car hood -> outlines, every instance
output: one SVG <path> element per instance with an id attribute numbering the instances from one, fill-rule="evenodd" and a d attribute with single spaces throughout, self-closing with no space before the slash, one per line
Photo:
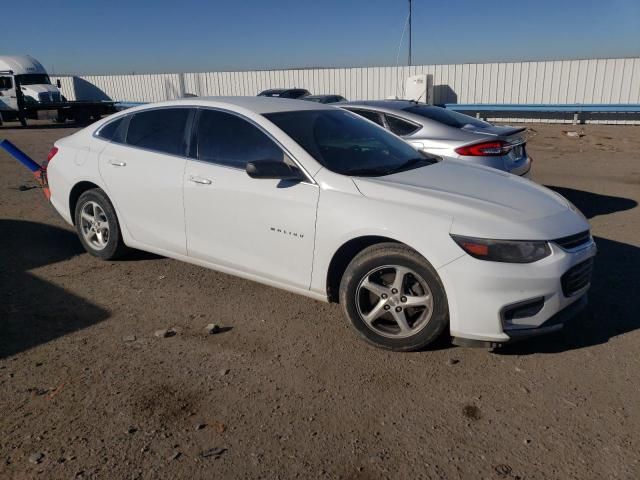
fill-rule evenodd
<path id="1" fill-rule="evenodd" d="M 451 233 L 488 238 L 521 239 L 552 239 L 572 234 L 588 228 L 586 220 L 563 196 L 525 179 L 497 170 L 480 166 L 472 166 L 448 159 L 433 165 L 382 177 L 354 177 L 354 183 L 364 196 L 407 206 L 452 218 Z"/>

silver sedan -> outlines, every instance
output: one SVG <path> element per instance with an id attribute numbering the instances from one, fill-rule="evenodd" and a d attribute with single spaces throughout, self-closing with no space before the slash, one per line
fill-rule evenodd
<path id="1" fill-rule="evenodd" d="M 523 134 L 525 129 L 505 126 L 498 126 L 451 110 L 407 100 L 385 100 L 381 101 L 366 101 L 342 103 L 336 105 L 367 118 L 400 136 L 420 150 L 440 156 L 455 158 L 479 165 L 491 167 L 521 176 L 529 177 L 532 160 L 526 152 L 526 140 Z"/>

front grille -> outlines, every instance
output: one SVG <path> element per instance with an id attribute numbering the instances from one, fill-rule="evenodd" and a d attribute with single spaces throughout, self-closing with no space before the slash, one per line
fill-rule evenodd
<path id="1" fill-rule="evenodd" d="M 51 98 L 48 92 L 43 92 L 38 94 L 39 100 L 42 103 L 49 103 L 51 102 Z"/>
<path id="2" fill-rule="evenodd" d="M 590 284 L 593 266 L 593 259 L 591 258 L 576 265 L 567 271 L 561 278 L 562 290 L 565 297 L 570 297 Z"/>
<path id="3" fill-rule="evenodd" d="M 572 235 L 553 240 L 551 240 L 562 248 L 566 250 L 570 250 L 585 244 L 591 241 L 590 231 L 588 230 Z"/>

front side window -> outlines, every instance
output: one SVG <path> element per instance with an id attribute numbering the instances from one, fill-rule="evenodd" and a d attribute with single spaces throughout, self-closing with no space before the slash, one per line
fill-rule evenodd
<path id="1" fill-rule="evenodd" d="M 412 123 L 391 115 L 385 115 L 386 120 L 390 131 L 397 135 L 402 136 L 409 135 L 415 132 L 421 128 L 421 127 Z"/>
<path id="2" fill-rule="evenodd" d="M 174 155 L 184 155 L 186 146 L 185 135 L 185 130 L 190 111 L 188 108 L 165 108 L 142 111 L 135 113 L 130 120 L 126 138 L 126 144 L 137 147 L 144 148 Z"/>
<path id="3" fill-rule="evenodd" d="M 8 90 L 13 88 L 13 84 L 12 79 L 10 76 L 0 76 L 0 91 Z"/>
<path id="4" fill-rule="evenodd" d="M 199 160 L 244 169 L 248 162 L 263 160 L 284 160 L 283 151 L 263 132 L 257 127 L 238 116 L 220 111 L 203 109 L 200 113 L 197 130 L 197 155 Z"/>
<path id="5" fill-rule="evenodd" d="M 433 159 L 427 158 L 414 149 L 407 143 L 385 130 L 377 127 L 348 111 L 336 109 L 328 110 L 319 110 L 292 111 L 264 114 L 269 120 L 286 133 L 322 165 L 331 171 L 347 175 L 368 176 L 382 176 L 435 163 Z"/>
<path id="6" fill-rule="evenodd" d="M 382 119 L 382 115 L 379 113 L 374 111 L 357 109 L 351 109 L 349 110 L 377 124 L 384 127 L 384 123 Z"/>

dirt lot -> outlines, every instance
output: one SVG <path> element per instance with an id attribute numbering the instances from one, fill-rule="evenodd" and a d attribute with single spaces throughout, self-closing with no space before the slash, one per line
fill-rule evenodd
<path id="1" fill-rule="evenodd" d="M 55 214 L 38 189 L 20 189 L 34 184 L 28 171 L 0 151 L 0 478 L 341 478 L 345 479 L 432 478 L 549 479 L 553 478 L 640 479 L 640 310 L 636 301 L 640 291 L 640 127 L 584 125 L 582 138 L 569 138 L 562 134 L 570 125 L 533 125 L 528 148 L 535 158 L 534 179 L 567 195 L 590 219 L 599 249 L 589 311 L 559 334 L 495 351 L 452 347 L 446 340 L 430 351 L 407 354 L 392 353 L 367 346 L 350 330 L 337 307 L 168 259 L 139 253 L 124 261 L 104 263 L 84 253 L 72 230 Z M 4 127 L 0 133 L 41 161 L 54 140 L 75 131 L 68 128 L 32 128 L 24 130 Z M 178 334 L 169 338 L 154 337 L 155 330 L 178 326 Z M 222 333 L 208 336 L 203 328 L 212 321 L 226 327 Z"/>

